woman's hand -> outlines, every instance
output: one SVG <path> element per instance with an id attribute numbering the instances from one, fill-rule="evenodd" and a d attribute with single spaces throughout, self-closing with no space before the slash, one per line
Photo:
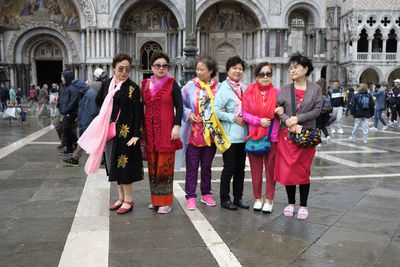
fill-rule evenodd
<path id="1" fill-rule="evenodd" d="M 179 135 L 180 127 L 179 125 L 175 125 L 172 129 L 171 134 L 171 140 L 174 140 L 179 139 Z"/>
<path id="2" fill-rule="evenodd" d="M 288 119 L 287 119 L 285 123 L 286 123 L 286 126 L 290 128 L 291 127 L 294 125 L 296 125 L 298 122 L 298 118 L 296 116 L 292 116 Z"/>
<path id="3" fill-rule="evenodd" d="M 133 145 L 131 144 L 135 145 L 136 145 L 136 144 L 139 139 L 139 137 L 132 137 L 127 143 L 128 147 L 129 146 Z"/>
<path id="4" fill-rule="evenodd" d="M 239 125 L 243 127 L 247 124 L 246 123 L 241 116 L 235 116 L 235 122 Z"/>
<path id="5" fill-rule="evenodd" d="M 288 127 L 288 131 L 294 133 L 296 133 L 296 129 L 297 125 L 293 125 L 290 127 Z"/>
<path id="6" fill-rule="evenodd" d="M 277 107 L 275 110 L 275 114 L 279 116 L 283 114 L 284 112 L 284 107 L 280 106 L 281 107 Z"/>
<path id="7" fill-rule="evenodd" d="M 200 122 L 201 120 L 200 116 L 199 115 L 197 116 L 192 112 L 189 117 L 189 121 L 193 123 L 194 122 Z"/>
<path id="8" fill-rule="evenodd" d="M 262 118 L 260 121 L 260 125 L 265 128 L 269 127 L 271 122 L 271 120 L 267 118 Z"/>

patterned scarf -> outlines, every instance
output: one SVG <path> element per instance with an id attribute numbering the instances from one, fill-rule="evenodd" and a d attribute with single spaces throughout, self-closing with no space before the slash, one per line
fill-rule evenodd
<path id="1" fill-rule="evenodd" d="M 243 86 L 242 82 L 238 82 L 238 83 L 227 77 L 227 80 L 231 87 L 236 93 L 236 100 L 234 112 L 235 116 L 242 116 L 242 98 L 243 94 L 242 87 Z"/>
<path id="2" fill-rule="evenodd" d="M 203 133 L 204 139 L 207 145 L 211 147 L 211 138 L 213 138 L 216 146 L 219 151 L 223 153 L 232 145 L 228 137 L 214 111 L 214 107 L 213 102 L 214 98 L 209 84 L 204 83 L 203 81 L 199 80 L 201 88 L 199 99 L 199 113 L 201 117 L 203 126 Z"/>

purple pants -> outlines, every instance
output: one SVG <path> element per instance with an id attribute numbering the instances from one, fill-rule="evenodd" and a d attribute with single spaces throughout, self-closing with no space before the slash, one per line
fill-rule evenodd
<path id="1" fill-rule="evenodd" d="M 193 198 L 197 198 L 196 191 L 198 177 L 198 173 L 199 163 L 201 164 L 201 180 L 200 187 L 202 195 L 206 195 L 211 194 L 211 180 L 212 176 L 211 165 L 216 152 L 216 147 L 213 143 L 209 148 L 209 146 L 201 147 L 196 147 L 190 144 L 189 144 L 187 148 L 186 155 L 186 176 L 185 185 L 186 199 Z"/>

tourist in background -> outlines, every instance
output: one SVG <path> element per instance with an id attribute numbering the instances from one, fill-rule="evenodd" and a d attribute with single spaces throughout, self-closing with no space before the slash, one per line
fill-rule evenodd
<path id="1" fill-rule="evenodd" d="M 322 95 L 323 101 L 322 107 L 320 115 L 316 118 L 316 127 L 321 130 L 324 134 L 327 140 L 328 145 L 329 144 L 331 140 L 331 138 L 327 129 L 327 124 L 330 118 L 330 115 L 332 111 L 332 108 L 331 99 L 326 89 L 326 81 L 323 77 L 316 82 L 320 86 Z"/>
<path id="2" fill-rule="evenodd" d="M 338 82 L 334 82 L 333 87 L 331 93 L 331 101 L 333 109 L 333 115 L 336 119 L 336 122 L 331 125 L 331 133 L 334 134 L 336 133 L 335 124 L 337 124 L 337 133 L 339 134 L 343 134 L 344 132 L 342 128 L 342 119 L 344 103 L 344 96 L 342 88 L 339 87 L 339 83 Z"/>
<path id="3" fill-rule="evenodd" d="M 373 131 L 377 131 L 379 120 L 383 125 L 382 130 L 386 130 L 387 129 L 387 125 L 385 121 L 382 117 L 382 112 L 385 110 L 386 104 L 385 88 L 380 88 L 380 85 L 376 85 L 374 90 L 370 93 L 375 97 L 374 118 L 374 126 L 369 130 Z"/>

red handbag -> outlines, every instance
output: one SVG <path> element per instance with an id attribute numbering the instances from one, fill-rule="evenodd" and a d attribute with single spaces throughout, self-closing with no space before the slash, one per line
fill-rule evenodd
<path id="1" fill-rule="evenodd" d="M 115 122 L 111 122 L 109 125 L 108 131 L 107 134 L 107 141 L 111 140 L 112 139 L 116 136 L 116 122 L 117 122 L 121 111 L 119 111 L 118 115 Z"/>

